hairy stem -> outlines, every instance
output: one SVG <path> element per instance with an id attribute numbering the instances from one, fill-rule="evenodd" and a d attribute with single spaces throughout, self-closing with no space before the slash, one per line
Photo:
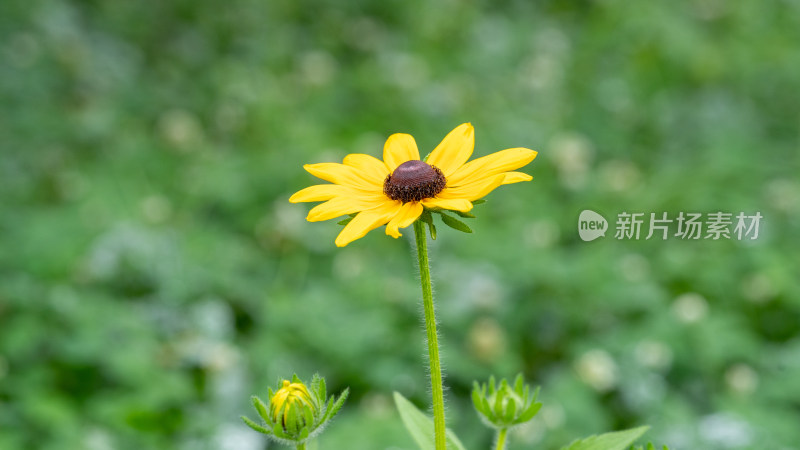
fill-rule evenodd
<path id="1" fill-rule="evenodd" d="M 499 430 L 498 430 L 496 442 L 495 450 L 504 450 L 505 448 L 506 437 L 508 429 L 507 428 L 503 428 Z"/>
<path id="2" fill-rule="evenodd" d="M 305 443 L 300 443 L 296 445 L 296 450 L 305 450 L 306 448 L 306 447 Z"/>
<path id="3" fill-rule="evenodd" d="M 445 421 L 443 390 L 441 369 L 439 356 L 438 341 L 432 291 L 425 230 L 423 222 L 418 220 L 414 223 L 414 227 L 423 299 L 424 315 L 428 346 L 434 419 L 435 450 L 446 450 Z"/>

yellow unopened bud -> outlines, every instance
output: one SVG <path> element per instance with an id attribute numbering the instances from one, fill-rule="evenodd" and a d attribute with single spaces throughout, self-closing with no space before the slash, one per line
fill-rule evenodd
<path id="1" fill-rule="evenodd" d="M 280 387 L 276 392 L 269 388 L 269 400 L 267 404 L 256 396 L 251 397 L 252 402 L 263 422 L 259 424 L 242 415 L 243 421 L 253 429 L 269 436 L 279 443 L 301 447 L 300 444 L 312 439 L 323 430 L 329 420 L 335 416 L 341 408 L 346 400 L 349 390 L 347 389 L 340 395 L 327 398 L 325 379 L 315 374 L 307 386 L 295 375 L 289 380 L 281 380 Z"/>
<path id="2" fill-rule="evenodd" d="M 281 423 L 287 432 L 291 432 L 290 428 L 305 426 L 306 411 L 310 410 L 312 414 L 316 412 L 316 408 L 307 387 L 302 383 L 283 380 L 282 386 L 274 395 L 270 401 L 270 414 L 275 423 Z M 296 414 L 297 422 L 293 424 L 289 421 L 290 414 Z"/>

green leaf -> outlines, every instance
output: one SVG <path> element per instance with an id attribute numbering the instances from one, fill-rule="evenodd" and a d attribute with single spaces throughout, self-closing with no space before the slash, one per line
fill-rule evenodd
<path id="1" fill-rule="evenodd" d="M 255 423 L 255 422 L 244 416 L 241 416 L 242 420 L 250 427 L 256 431 L 260 432 L 267 435 L 272 434 L 272 432 L 264 427 Z"/>
<path id="2" fill-rule="evenodd" d="M 581 440 L 576 440 L 569 445 L 561 448 L 561 450 L 627 450 L 631 444 L 648 430 L 650 426 L 643 426 L 637 428 L 591 436 Z"/>
<path id="3" fill-rule="evenodd" d="M 467 233 L 472 233 L 472 231 L 468 225 L 453 217 L 443 213 L 444 212 L 439 212 L 442 218 L 444 224 L 454 229 Z"/>
<path id="4" fill-rule="evenodd" d="M 399 393 L 395 391 L 394 396 L 395 403 L 404 425 L 421 450 L 435 450 L 434 431 L 434 427 L 433 420 L 423 413 Z M 465 447 L 451 430 L 447 429 L 446 434 L 447 448 L 451 450 L 465 450 Z"/>
<path id="5" fill-rule="evenodd" d="M 630 450 L 659 450 L 652 443 L 648 443 L 646 448 L 641 446 L 631 446 Z M 660 449 L 663 450 L 669 450 L 669 448 L 665 445 Z"/>

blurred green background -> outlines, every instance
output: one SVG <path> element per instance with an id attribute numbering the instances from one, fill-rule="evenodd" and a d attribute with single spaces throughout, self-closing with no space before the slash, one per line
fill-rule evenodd
<path id="1" fill-rule="evenodd" d="M 514 433 L 510 449 L 553 449 L 583 435 L 642 424 L 653 425 L 646 438 L 674 449 L 800 449 L 800 170 L 800 5 L 797 1 L 577 2 L 272 1 L 238 0 L 117 1 L 3 0 L 0 11 L 0 449 L 276 449 L 240 422 L 239 415 L 255 416 L 247 399 L 295 372 L 305 379 L 319 371 L 335 392 L 349 385 L 352 395 L 344 411 L 318 441 L 321 449 L 414 449 L 390 401 L 397 390 L 424 408 L 429 404 L 419 291 L 407 235 L 395 241 L 377 231 L 341 250 L 334 247 L 337 224 L 304 222 L 309 206 L 288 204 L 290 194 L 315 182 L 301 164 L 339 160 L 349 152 L 380 156 L 384 139 L 393 132 L 411 132 L 425 154 L 454 126 L 470 120 L 476 127 L 476 157 L 517 145 L 540 150 L 527 170 L 535 182 L 502 187 L 477 208 L 471 236 L 441 227 L 432 258 L 447 380 L 449 424 L 471 449 L 488 448 L 492 438 L 471 409 L 468 395 L 472 380 L 521 373 L 542 389 L 543 410 L 533 423 Z M 577 216 L 586 207 L 601 212 L 613 223 L 618 212 L 760 212 L 764 216 L 758 240 L 615 240 L 612 234 L 587 244 L 577 236 Z"/>

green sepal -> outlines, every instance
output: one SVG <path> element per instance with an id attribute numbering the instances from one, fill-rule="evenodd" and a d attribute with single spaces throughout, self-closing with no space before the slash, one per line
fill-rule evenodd
<path id="1" fill-rule="evenodd" d="M 506 422 L 510 423 L 514 420 L 516 412 L 516 401 L 509 401 L 506 406 L 504 418 Z"/>
<path id="2" fill-rule="evenodd" d="M 480 414 L 486 415 L 486 411 L 483 410 L 483 406 L 480 387 L 476 380 L 474 384 L 472 392 L 472 399 L 473 405 Z"/>
<path id="3" fill-rule="evenodd" d="M 463 218 L 477 218 L 469 212 L 465 212 L 461 211 L 453 210 L 456 214 Z"/>
<path id="4" fill-rule="evenodd" d="M 326 383 L 324 378 L 319 378 L 317 389 L 317 397 L 319 401 L 320 407 L 323 403 L 324 404 L 327 394 L 326 387 Z"/>
<path id="5" fill-rule="evenodd" d="M 328 401 L 326 406 L 325 409 L 324 415 L 322 417 L 321 422 L 323 422 L 327 421 L 330 416 L 331 411 L 332 411 L 335 398 L 334 396 L 331 396 Z"/>
<path id="6" fill-rule="evenodd" d="M 436 230 L 430 210 L 426 208 L 418 219 L 427 224 L 432 240 L 436 240 L 437 235 Z"/>
<path id="7" fill-rule="evenodd" d="M 514 391 L 518 396 L 523 397 L 524 393 L 524 380 L 522 375 L 521 373 L 517 375 L 517 376 L 514 383 Z"/>
<path id="8" fill-rule="evenodd" d="M 339 397 L 334 404 L 332 410 L 329 415 L 329 419 L 335 416 L 344 404 L 349 394 L 349 388 L 346 388 Z"/>
<path id="9" fill-rule="evenodd" d="M 242 419 L 248 426 L 254 430 L 264 434 L 269 435 L 273 434 L 272 431 L 262 426 L 257 424 L 253 421 L 245 416 L 241 416 Z"/>
<path id="10" fill-rule="evenodd" d="M 503 416 L 503 409 L 502 404 L 503 396 L 498 394 L 495 398 L 493 413 L 494 413 L 495 417 L 500 418 L 504 417 Z"/>
<path id="11" fill-rule="evenodd" d="M 488 401 L 486 397 L 482 397 L 482 404 L 483 408 L 486 412 L 487 419 L 488 418 L 490 418 L 494 422 L 495 416 Z"/>
<path id="12" fill-rule="evenodd" d="M 304 408 L 303 411 L 305 424 L 304 422 L 304 429 L 305 430 L 307 435 L 307 430 L 315 425 L 314 420 L 314 413 L 308 408 Z"/>
<path id="13" fill-rule="evenodd" d="M 540 390 L 540 386 L 537 386 L 537 387 L 534 391 L 531 401 L 533 403 L 535 403 L 537 401 Z"/>
<path id="14" fill-rule="evenodd" d="M 251 401 L 253 405 L 257 411 L 260 417 L 264 420 L 269 424 L 272 424 L 272 420 L 267 410 L 266 406 L 261 399 L 256 396 L 252 396 Z"/>
<path id="15" fill-rule="evenodd" d="M 486 202 L 486 199 L 482 199 L 484 198 L 480 199 L 479 199 L 471 201 L 472 204 L 474 205 L 478 205 Z"/>
<path id="16" fill-rule="evenodd" d="M 297 432 L 298 428 L 297 423 L 298 419 L 297 414 L 297 408 L 293 407 L 289 407 L 292 405 L 287 404 L 285 405 L 286 411 L 284 416 L 285 420 L 285 426 L 286 430 L 289 435 L 293 435 Z"/>
<path id="17" fill-rule="evenodd" d="M 533 403 L 514 421 L 515 424 L 519 424 L 532 420 L 538 412 L 542 408 L 542 403 Z"/>

